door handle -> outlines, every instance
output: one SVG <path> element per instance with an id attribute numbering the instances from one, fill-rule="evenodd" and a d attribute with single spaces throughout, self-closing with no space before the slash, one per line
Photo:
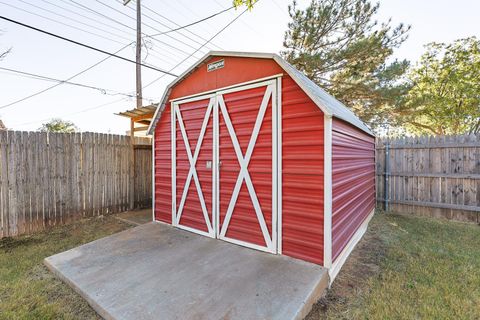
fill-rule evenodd
<path id="1" fill-rule="evenodd" d="M 207 169 L 211 169 L 212 167 L 212 161 L 206 161 L 206 167 Z"/>

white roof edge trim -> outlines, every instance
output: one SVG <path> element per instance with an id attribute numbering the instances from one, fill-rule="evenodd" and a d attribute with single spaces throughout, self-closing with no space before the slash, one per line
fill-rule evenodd
<path id="1" fill-rule="evenodd" d="M 333 115 L 331 111 L 322 104 L 324 103 L 319 102 L 316 96 L 312 94 L 311 90 L 310 90 L 304 86 L 302 81 L 293 73 L 289 69 L 292 67 L 288 65 L 284 59 L 279 56 L 275 54 L 273 58 L 289 75 L 301 88 L 315 103 L 321 110 L 324 114 L 325 116 L 329 116 L 330 117 Z"/>
<path id="2" fill-rule="evenodd" d="M 351 124 L 372 136 L 376 135 L 347 107 L 324 90 L 317 85 L 302 73 L 291 65 L 277 54 L 271 53 L 245 52 L 227 51 L 210 51 L 175 79 L 167 86 L 154 114 L 152 121 L 147 131 L 147 135 L 152 135 L 155 127 L 166 105 L 168 96 L 170 95 L 172 87 L 183 79 L 196 69 L 210 57 L 218 56 L 241 57 L 261 58 L 266 59 L 272 59 L 282 67 L 285 71 L 300 87 L 319 108 L 323 112 L 325 116 L 338 118 Z"/>

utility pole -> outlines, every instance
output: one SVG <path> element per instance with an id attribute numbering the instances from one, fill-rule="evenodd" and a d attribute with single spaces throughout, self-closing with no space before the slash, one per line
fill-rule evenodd
<path id="1" fill-rule="evenodd" d="M 141 0 L 136 0 L 136 17 L 137 23 L 136 46 L 136 107 L 141 109 L 142 105 L 142 91 L 141 68 L 141 45 L 142 41 L 141 30 Z M 135 129 L 134 122 L 135 122 L 133 118 L 131 118 L 130 133 L 130 143 L 131 147 L 130 154 L 130 164 L 129 181 L 130 179 L 129 188 L 129 207 L 131 210 L 135 208 L 135 166 L 136 166 L 134 138 Z M 125 7 L 131 0 L 124 0 Z"/>
<path id="2" fill-rule="evenodd" d="M 142 41 L 141 32 L 141 0 L 136 0 L 137 8 L 136 12 L 137 14 L 137 26 L 136 49 L 136 63 L 137 61 L 136 68 L 136 94 L 137 108 L 142 108 L 142 90 L 141 67 L 141 45 Z"/>
<path id="3" fill-rule="evenodd" d="M 136 87 L 136 104 L 137 108 L 142 107 L 142 90 L 141 67 L 141 45 L 142 41 L 141 26 L 141 0 L 136 0 L 136 23 L 137 21 L 136 30 Z M 125 7 L 131 0 L 124 0 Z"/>

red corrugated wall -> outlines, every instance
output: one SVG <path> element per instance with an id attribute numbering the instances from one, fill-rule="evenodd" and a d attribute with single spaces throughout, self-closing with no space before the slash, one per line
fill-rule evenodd
<path id="1" fill-rule="evenodd" d="M 283 212 L 282 216 L 283 254 L 319 264 L 323 263 L 323 138 L 323 114 L 320 110 L 302 90 L 273 59 L 230 57 L 213 57 L 173 88 L 169 99 L 178 98 L 261 78 L 283 73 L 282 86 L 282 96 L 283 142 L 282 151 L 283 173 Z M 155 216 L 159 220 L 171 223 L 171 205 L 170 128 L 170 113 L 168 105 L 155 129 L 155 186 Z M 206 72 L 206 63 L 221 59 L 225 59 L 225 67 L 213 72 Z"/>
<path id="2" fill-rule="evenodd" d="M 282 162 L 283 168 L 282 173 L 283 187 L 282 191 L 283 205 L 282 214 L 283 254 L 323 265 L 323 239 L 324 229 L 323 225 L 324 199 L 324 157 L 324 118 L 322 112 L 290 77 L 285 76 L 282 81 L 282 137 L 283 141 L 282 148 Z"/>
<path id="3" fill-rule="evenodd" d="M 154 141 L 154 150 L 155 190 L 155 208 L 154 208 L 156 220 L 171 223 L 172 212 L 171 163 L 171 117 L 170 106 L 168 106 L 163 113 L 155 128 Z"/>
<path id="4" fill-rule="evenodd" d="M 363 131 L 334 117 L 332 127 L 332 195 L 333 199 L 332 208 L 332 244 L 333 248 L 332 257 L 333 262 L 337 258 L 355 232 L 369 214 L 375 208 L 375 138 L 369 135 Z"/>

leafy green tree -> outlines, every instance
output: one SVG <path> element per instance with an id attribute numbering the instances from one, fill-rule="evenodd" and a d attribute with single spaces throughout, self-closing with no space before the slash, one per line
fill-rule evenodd
<path id="1" fill-rule="evenodd" d="M 260 0 L 233 0 L 233 5 L 237 8 L 243 5 L 248 6 L 246 7 L 250 9 L 253 8 L 254 4 Z"/>
<path id="2" fill-rule="evenodd" d="M 312 0 L 309 6 L 303 10 L 297 8 L 296 0 L 289 8 L 291 21 L 285 34 L 283 55 L 290 63 L 303 72 L 311 79 L 354 110 L 363 120 L 375 128 L 381 123 L 393 121 L 390 115 L 398 102 L 398 98 L 408 92 L 408 84 L 401 80 L 409 65 L 407 60 L 387 62 L 394 50 L 406 40 L 410 27 L 402 24 L 392 28 L 390 20 L 380 24 L 374 19 L 380 6 L 367 0 Z"/>
<path id="3" fill-rule="evenodd" d="M 38 129 L 39 131 L 48 132 L 49 132 L 72 133 L 78 131 L 78 129 L 74 124 L 73 122 L 68 121 L 57 118 L 53 118 L 48 122 L 41 125 L 43 126 Z"/>
<path id="4" fill-rule="evenodd" d="M 473 132 L 480 132 L 480 41 L 474 37 L 457 40 L 451 44 L 433 43 L 426 45 L 427 50 L 422 56 L 418 64 L 409 72 L 408 77 L 412 87 L 406 97 L 404 105 L 398 111 L 398 115 L 407 131 L 418 134 L 423 133 L 444 135 L 445 134 L 457 134 Z"/>

